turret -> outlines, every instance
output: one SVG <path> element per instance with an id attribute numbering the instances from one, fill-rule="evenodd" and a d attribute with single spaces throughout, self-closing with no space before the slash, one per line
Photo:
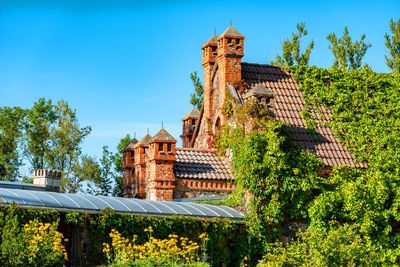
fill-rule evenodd
<path id="1" fill-rule="evenodd" d="M 175 186 L 175 178 L 173 170 L 173 166 L 176 160 L 176 141 L 165 129 L 161 129 L 152 139 L 149 145 L 146 185 L 146 198 L 153 200 L 172 201 L 173 197 L 173 193 Z"/>
<path id="2" fill-rule="evenodd" d="M 190 146 L 191 141 L 196 124 L 199 118 L 200 114 L 199 110 L 195 108 L 193 108 L 182 120 L 183 124 L 183 128 L 182 135 L 180 136 L 182 140 L 182 147 L 185 148 L 191 147 Z"/>

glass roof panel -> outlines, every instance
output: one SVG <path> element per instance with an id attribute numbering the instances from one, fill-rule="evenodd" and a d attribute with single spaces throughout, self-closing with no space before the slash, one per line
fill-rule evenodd
<path id="1" fill-rule="evenodd" d="M 4 199 L 3 204 L 8 204 L 14 202 L 21 206 L 55 208 L 79 210 L 88 210 L 99 211 L 110 208 L 118 212 L 127 212 L 133 214 L 145 214 L 158 216 L 175 214 L 180 215 L 184 215 L 198 217 L 225 217 L 240 220 L 243 218 L 243 214 L 231 208 L 223 206 L 215 206 L 207 204 L 198 204 L 187 202 L 172 202 L 156 201 L 128 198 L 118 198 L 102 196 L 98 196 L 74 194 L 65 194 L 53 192 L 28 190 L 5 188 L 0 188 L 0 199 Z"/>
<path id="2" fill-rule="evenodd" d="M 51 194 L 52 197 L 61 204 L 63 208 L 72 209 L 81 209 L 81 206 L 68 196 L 68 194 L 63 194 L 46 192 L 47 194 Z"/>
<path id="3" fill-rule="evenodd" d="M 162 201 L 153 201 L 149 200 L 148 202 L 152 204 L 158 208 L 161 212 L 159 213 L 164 214 L 169 214 L 167 215 L 177 214 L 173 209 L 163 203 L 166 203 Z"/>
<path id="4" fill-rule="evenodd" d="M 178 205 L 174 202 L 162 202 L 169 207 L 174 210 L 175 214 L 186 215 L 192 215 L 186 208 L 181 205 L 178 204 Z"/>
<path id="5" fill-rule="evenodd" d="M 68 194 L 68 196 L 76 202 L 82 209 L 89 210 L 94 210 L 98 211 L 99 209 L 95 203 L 94 203 L 89 199 L 88 199 L 86 195 L 72 194 Z"/>
<path id="6" fill-rule="evenodd" d="M 0 199 L 4 199 L 7 203 L 11 203 L 14 202 L 17 204 L 27 205 L 26 204 L 26 202 L 21 199 L 14 191 L 14 190 L 0 188 Z"/>
<path id="7" fill-rule="evenodd" d="M 141 205 L 135 201 L 137 199 L 129 198 L 122 198 L 118 197 L 117 199 L 126 205 L 132 212 L 139 213 L 147 213 L 147 210 Z"/>
<path id="8" fill-rule="evenodd" d="M 130 212 L 131 210 L 125 205 L 121 201 L 114 199 L 116 198 L 101 196 L 96 196 L 96 198 L 100 200 L 100 199 L 104 201 L 105 202 L 111 206 L 109 207 L 117 211 L 122 212 Z"/>
<path id="9" fill-rule="evenodd" d="M 34 194 L 43 202 L 46 207 L 61 208 L 63 207 L 61 203 L 51 195 L 53 194 L 48 192 L 44 192 L 40 191 L 42 192 L 36 192 L 32 193 Z"/>
<path id="10" fill-rule="evenodd" d="M 25 203 L 26 201 L 26 205 L 35 206 L 44 206 L 44 203 L 36 196 L 35 195 L 37 194 L 33 194 L 28 190 L 19 190 L 17 193 L 18 197 L 19 197 L 24 200 Z"/>

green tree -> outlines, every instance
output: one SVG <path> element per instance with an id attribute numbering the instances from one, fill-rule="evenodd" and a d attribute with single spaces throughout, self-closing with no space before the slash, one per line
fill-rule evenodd
<path id="1" fill-rule="evenodd" d="M 19 150 L 19 146 L 21 139 L 22 134 L 23 122 L 25 115 L 25 110 L 18 107 L 4 107 L 0 109 L 0 180 L 8 180 L 13 181 L 17 179 L 18 175 L 19 168 L 22 164 L 22 162 Z"/>
<path id="2" fill-rule="evenodd" d="M 95 184 L 98 189 L 96 193 L 98 195 L 110 195 L 112 190 L 112 180 L 114 179 L 115 175 L 113 171 L 113 165 L 115 161 L 115 157 L 112 152 L 109 151 L 107 146 L 103 146 L 103 154 L 101 160 L 100 158 L 99 171 L 99 176 L 94 181 Z"/>
<path id="3" fill-rule="evenodd" d="M 47 159 L 51 168 L 60 170 L 62 171 L 61 190 L 66 191 L 75 190 L 74 186 L 74 182 L 71 177 L 73 166 L 75 165 L 81 154 L 81 144 L 85 137 L 91 132 L 91 128 L 88 126 L 81 128 L 76 115 L 76 111 L 71 109 L 67 103 L 63 101 L 59 101 L 54 107 L 57 118 L 54 126 L 51 131 L 50 140 L 50 145 L 51 149 L 49 152 Z"/>
<path id="4" fill-rule="evenodd" d="M 292 38 L 285 40 L 282 46 L 283 56 L 277 55 L 275 61 L 270 62 L 272 65 L 285 66 L 304 65 L 308 65 L 310 54 L 314 46 L 314 42 L 312 39 L 307 48 L 303 53 L 301 50 L 301 39 L 308 34 L 306 29 L 305 31 L 305 23 L 298 23 L 297 26 L 298 33 L 292 33 Z"/>
<path id="5" fill-rule="evenodd" d="M 190 74 L 190 78 L 192 81 L 194 88 L 194 93 L 191 94 L 191 96 L 190 103 L 195 107 L 200 110 L 203 102 L 203 99 L 204 89 L 199 77 L 198 76 L 196 71 L 194 71 L 194 72 Z"/>
<path id="6" fill-rule="evenodd" d="M 64 188 L 70 193 L 77 193 L 81 189 L 84 182 L 88 182 L 88 187 L 87 192 L 91 194 L 96 194 L 97 190 L 89 183 L 92 181 L 96 181 L 99 177 L 101 172 L 100 167 L 95 158 L 87 155 L 82 155 L 79 159 L 74 161 L 71 169 L 71 173 L 69 179 L 65 181 Z"/>
<path id="7" fill-rule="evenodd" d="M 393 71 L 396 72 L 400 72 L 400 19 L 396 22 L 394 22 L 392 18 L 390 21 L 390 28 L 392 36 L 386 33 L 385 34 L 386 43 L 385 44 L 386 46 L 389 50 L 389 56 L 385 56 L 387 66 Z"/>
<path id="8" fill-rule="evenodd" d="M 342 69 L 349 70 L 359 69 L 362 64 L 362 60 L 368 48 L 372 46 L 370 45 L 372 44 L 364 42 L 365 34 L 362 35 L 360 40 L 353 43 L 346 26 L 342 37 L 338 39 L 335 33 L 332 33 L 327 36 L 327 39 L 332 43 L 329 47 L 333 54 L 335 59 L 333 67 Z"/>
<path id="9" fill-rule="evenodd" d="M 25 130 L 24 143 L 24 154 L 30 163 L 33 169 L 43 169 L 48 167 L 48 163 L 47 158 L 48 154 L 51 149 L 50 145 L 51 130 L 57 118 L 54 108 L 52 104 L 51 100 L 45 100 L 45 98 L 40 98 L 34 105 L 32 108 L 27 110 Z"/>
<path id="10" fill-rule="evenodd" d="M 122 159 L 122 151 L 130 142 L 132 140 L 129 134 L 128 134 L 123 138 L 122 138 L 117 146 L 117 151 L 114 156 L 114 166 L 116 174 L 115 175 L 115 186 L 113 190 L 113 196 L 122 196 L 123 190 L 123 185 L 124 175 L 122 167 L 123 164 Z"/>

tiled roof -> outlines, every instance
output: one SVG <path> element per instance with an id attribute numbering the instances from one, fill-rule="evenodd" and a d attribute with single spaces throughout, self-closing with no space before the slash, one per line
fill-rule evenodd
<path id="1" fill-rule="evenodd" d="M 208 179 L 231 180 L 232 178 L 229 167 L 212 151 L 208 150 L 184 148 L 180 148 L 176 150 L 176 161 L 174 165 L 175 178 L 188 179 Z"/>
<path id="2" fill-rule="evenodd" d="M 287 72 L 281 67 L 266 65 L 242 63 L 242 78 L 248 83 L 250 87 L 255 85 L 260 84 L 271 90 L 274 95 L 273 111 L 276 118 L 288 124 L 288 130 L 291 134 L 294 140 L 309 151 L 319 157 L 326 166 L 337 166 L 346 165 L 358 167 L 366 167 L 360 163 L 355 164 L 355 157 L 349 153 L 347 149 L 341 145 L 335 137 L 330 127 L 326 126 L 318 125 L 316 129 L 316 139 L 309 133 L 305 126 L 305 123 L 301 116 L 301 112 L 304 108 L 305 104 L 303 97 L 302 99 L 303 92 L 299 91 L 300 84 L 293 79 L 291 74 Z M 331 111 L 326 109 L 321 105 L 322 118 L 315 110 L 310 111 L 319 121 L 324 122 L 330 121 Z"/>
<path id="3" fill-rule="evenodd" d="M 190 112 L 186 114 L 182 120 L 184 120 L 190 118 L 198 118 L 200 116 L 200 112 L 197 108 L 193 108 Z"/>
<path id="4" fill-rule="evenodd" d="M 217 40 L 218 36 L 215 34 L 205 43 L 208 44 L 217 44 Z"/>
<path id="5" fill-rule="evenodd" d="M 148 146 L 152 139 L 151 135 L 147 134 L 134 146 L 136 147 L 141 145 Z"/>
<path id="6" fill-rule="evenodd" d="M 221 36 L 235 36 L 239 37 L 243 36 L 243 35 L 239 33 L 236 29 L 231 26 L 230 25 Z"/>
<path id="7" fill-rule="evenodd" d="M 133 149 L 138 142 L 139 141 L 135 138 L 133 138 L 130 142 L 122 151 L 124 151 L 128 149 Z"/>
<path id="8" fill-rule="evenodd" d="M 154 140 L 171 141 L 176 141 L 176 139 L 168 133 L 165 129 L 161 129 L 152 139 L 152 141 Z"/>

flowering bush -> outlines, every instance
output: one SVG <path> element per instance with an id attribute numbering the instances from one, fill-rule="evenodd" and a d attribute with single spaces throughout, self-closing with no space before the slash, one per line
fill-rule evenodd
<path id="1" fill-rule="evenodd" d="M 51 223 L 42 223 L 37 219 L 29 220 L 26 224 L 21 224 L 18 220 L 18 216 L 14 214 L 14 210 L 11 209 L 12 212 L 5 217 L 1 237 L 2 241 L 0 245 L 1 255 L 0 262 L 2 266 L 21 266 L 25 265 L 30 266 L 63 266 L 67 258 L 67 253 L 63 242 L 67 242 L 69 240 L 63 238 L 63 234 L 57 231 L 58 221 Z"/>
<path id="2" fill-rule="evenodd" d="M 113 228 L 110 234 L 111 239 L 111 245 L 107 243 L 103 243 L 103 252 L 106 253 L 109 262 L 122 263 L 135 262 L 136 260 L 157 259 L 166 259 L 172 263 L 193 263 L 201 261 L 199 257 L 199 251 L 200 245 L 196 242 L 194 242 L 185 237 L 179 237 L 178 235 L 170 234 L 167 239 L 158 239 L 152 236 L 153 228 L 150 226 L 143 231 L 148 232 L 148 241 L 142 244 L 136 244 L 137 239 L 137 235 L 134 235 L 131 239 L 123 237 L 119 232 L 114 229 Z M 208 235 L 205 232 L 198 237 L 203 241 L 201 247 L 204 248 L 208 239 Z"/>
<path id="3" fill-rule="evenodd" d="M 36 219 L 24 225 L 22 233 L 25 243 L 26 241 L 25 247 L 29 262 L 37 264 L 43 260 L 48 261 L 54 263 L 59 262 L 61 265 L 64 260 L 68 260 L 66 249 L 62 243 L 68 241 L 68 239 L 64 239 L 63 234 L 57 231 L 58 223 L 46 223 L 38 222 Z"/>

